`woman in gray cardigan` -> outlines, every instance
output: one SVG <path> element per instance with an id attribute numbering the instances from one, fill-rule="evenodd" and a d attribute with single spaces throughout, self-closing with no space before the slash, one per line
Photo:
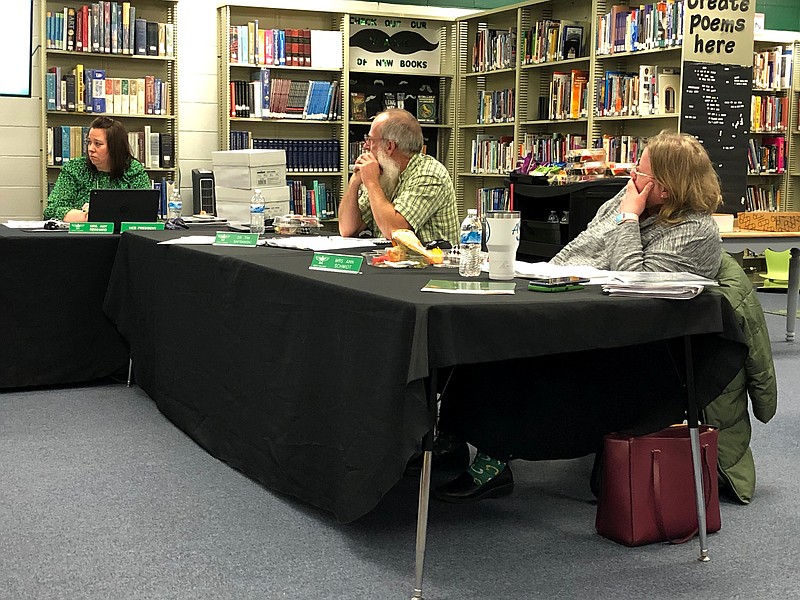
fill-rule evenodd
<path id="1" fill-rule="evenodd" d="M 685 134 L 663 132 L 650 138 L 628 183 L 615 197 L 603 204 L 585 230 L 559 252 L 550 262 L 560 265 L 586 265 L 606 270 L 621 271 L 655 271 L 688 272 L 711 278 L 715 277 L 720 267 L 720 237 L 718 228 L 711 215 L 719 204 L 721 196 L 718 178 L 706 151 L 696 138 Z M 435 490 L 435 497 L 448 502 L 468 502 L 507 495 L 513 491 L 513 475 L 506 461 L 491 457 L 479 450 L 471 464 L 459 477 Z M 437 440 L 440 458 L 449 453 L 462 459 L 467 456 L 466 443 L 448 436 L 446 432 L 446 419 L 442 419 L 442 432 Z"/>

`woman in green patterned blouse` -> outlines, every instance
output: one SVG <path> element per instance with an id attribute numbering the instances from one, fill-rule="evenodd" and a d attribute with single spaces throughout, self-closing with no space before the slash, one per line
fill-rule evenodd
<path id="1" fill-rule="evenodd" d="M 44 219 L 56 218 L 60 220 L 77 222 L 87 220 L 89 195 L 91 189 L 146 189 L 152 187 L 151 181 L 142 164 L 131 156 L 127 131 L 121 123 L 109 117 L 101 116 L 92 121 L 88 135 L 87 155 L 65 162 L 53 189 L 48 198 L 48 203 L 44 213 Z"/>

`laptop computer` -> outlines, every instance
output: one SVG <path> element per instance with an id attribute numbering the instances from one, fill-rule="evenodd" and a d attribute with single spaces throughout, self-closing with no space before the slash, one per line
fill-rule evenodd
<path id="1" fill-rule="evenodd" d="M 95 189 L 90 191 L 88 222 L 114 222 L 114 232 L 119 234 L 121 222 L 155 222 L 159 219 L 160 191 L 155 189 Z"/>

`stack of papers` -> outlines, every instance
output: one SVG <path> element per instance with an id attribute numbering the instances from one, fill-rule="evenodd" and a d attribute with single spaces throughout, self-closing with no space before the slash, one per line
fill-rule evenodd
<path id="1" fill-rule="evenodd" d="M 614 277 L 615 281 L 602 285 L 602 290 L 612 296 L 645 297 L 672 299 L 690 299 L 700 294 L 708 286 L 718 286 L 717 281 L 693 274 L 684 272 L 617 272 Z"/>
<path id="2" fill-rule="evenodd" d="M 373 247 L 387 241 L 382 238 L 354 238 L 338 236 L 294 236 L 292 237 L 276 237 L 267 239 L 267 245 L 275 247 L 319 251 L 326 251 L 364 247 Z"/>
<path id="3" fill-rule="evenodd" d="M 514 276 L 520 278 L 551 278 L 558 277 L 575 276 L 590 279 L 589 284 L 598 284 L 610 282 L 614 279 L 615 272 L 602 270 L 593 267 L 582 265 L 557 265 L 546 262 L 540 262 L 532 263 L 518 260 L 514 262 Z M 487 262 L 483 266 L 484 271 L 489 271 L 489 266 Z"/>

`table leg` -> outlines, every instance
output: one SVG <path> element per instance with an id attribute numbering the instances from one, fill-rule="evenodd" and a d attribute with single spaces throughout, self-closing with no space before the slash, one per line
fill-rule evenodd
<path id="1" fill-rule="evenodd" d="M 687 400 L 687 418 L 690 440 L 695 488 L 695 495 L 700 547 L 699 561 L 706 562 L 710 560 L 708 552 L 707 539 L 707 520 L 700 452 L 698 414 L 696 402 L 691 345 L 691 340 L 689 336 L 684 337 Z"/>
<path id="2" fill-rule="evenodd" d="M 800 249 L 796 248 L 792 248 L 790 252 L 789 273 L 789 277 L 787 293 L 787 309 L 786 332 L 786 341 L 793 342 L 795 335 L 796 316 L 798 299 L 798 293 L 800 289 Z"/>
<path id="3" fill-rule="evenodd" d="M 420 487 L 416 536 L 415 559 L 415 586 L 411 600 L 423 600 L 422 589 L 427 530 L 430 484 L 434 436 L 436 422 L 437 390 L 437 372 L 434 368 L 428 382 L 427 395 L 430 427 L 428 433 L 424 436 L 422 444 L 423 448 L 423 463 L 420 478 Z"/>

